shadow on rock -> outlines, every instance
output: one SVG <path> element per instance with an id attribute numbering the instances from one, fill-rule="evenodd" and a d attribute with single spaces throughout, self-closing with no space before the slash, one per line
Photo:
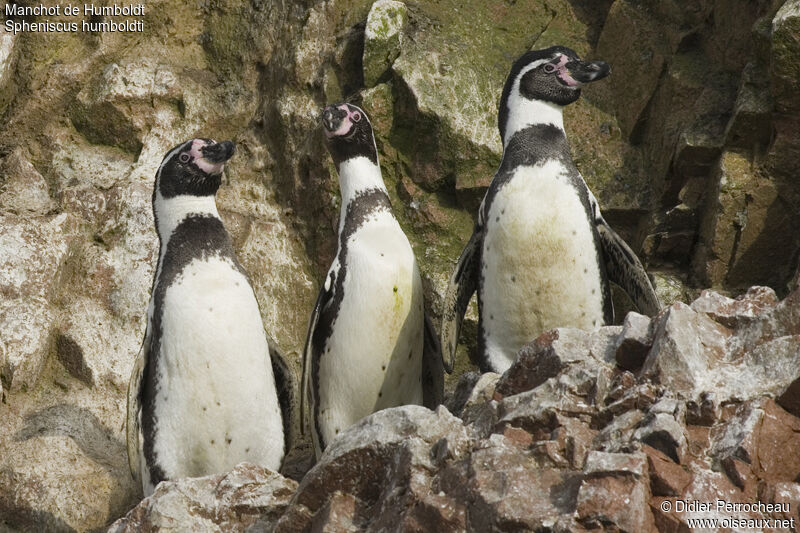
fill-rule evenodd
<path id="1" fill-rule="evenodd" d="M 113 480 L 112 492 L 109 497 L 109 522 L 119 517 L 132 507 L 142 496 L 140 488 L 136 486 L 129 472 L 126 445 L 116 438 L 112 430 L 107 427 L 88 409 L 68 404 L 61 404 L 48 407 L 25 416 L 25 425 L 13 435 L 15 441 L 25 441 L 36 437 L 65 436 L 73 440 L 85 455 L 104 469 Z"/>

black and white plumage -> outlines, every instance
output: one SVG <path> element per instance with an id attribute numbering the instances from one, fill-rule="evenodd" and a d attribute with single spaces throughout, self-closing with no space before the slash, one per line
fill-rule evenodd
<path id="1" fill-rule="evenodd" d="M 342 199 L 337 253 L 328 272 L 311 316 L 305 350 L 303 380 L 304 420 L 310 427 L 317 458 L 338 433 L 362 418 L 380 409 L 407 404 L 437 405 L 442 400 L 443 376 L 437 335 L 425 313 L 421 275 L 410 243 L 394 216 L 378 163 L 376 147 L 370 122 L 362 110 L 350 103 L 325 107 L 322 119 L 331 155 L 338 171 Z"/>
<path id="2" fill-rule="evenodd" d="M 134 479 L 140 478 L 145 496 L 162 480 L 224 472 L 245 460 L 276 470 L 280 467 L 287 441 L 285 428 L 290 427 L 291 375 L 276 351 L 270 349 L 253 289 L 234 252 L 232 242 L 218 214 L 215 199 L 224 166 L 235 150 L 231 141 L 218 143 L 207 139 L 193 139 L 167 152 L 156 174 L 153 202 L 156 227 L 160 242 L 160 252 L 147 313 L 147 326 L 144 341 L 134 366 L 128 392 L 127 439 L 129 462 Z"/>
<path id="3" fill-rule="evenodd" d="M 580 98 L 580 85 L 604 78 L 611 70 L 603 61 L 583 62 L 575 52 L 563 46 L 528 52 L 515 62 L 502 92 L 499 113 L 499 127 L 504 149 L 502 160 L 481 205 L 474 233 L 460 256 L 445 297 L 441 340 L 446 369 L 451 370 L 462 319 L 473 292 L 478 291 L 479 319 L 477 362 L 483 371 L 503 372 L 512 364 L 519 349 L 545 331 L 558 327 L 595 328 L 614 321 L 609 279 L 625 290 L 643 314 L 655 314 L 661 306 L 644 268 L 632 250 L 606 223 L 594 198 L 572 160 L 563 125 L 562 108 Z"/>

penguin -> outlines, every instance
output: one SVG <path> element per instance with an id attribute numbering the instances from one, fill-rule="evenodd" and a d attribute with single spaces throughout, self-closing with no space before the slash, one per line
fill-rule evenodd
<path id="1" fill-rule="evenodd" d="M 136 359 L 129 384 L 126 429 L 129 464 L 134 479 L 141 482 L 144 495 L 151 495 L 159 481 L 225 472 L 244 460 L 278 471 L 285 453 L 291 426 L 292 377 L 286 363 L 267 339 L 255 295 L 246 273 L 236 257 L 230 237 L 221 220 L 215 202 L 225 162 L 233 155 L 235 148 L 233 141 L 217 142 L 207 139 L 192 139 L 168 151 L 156 173 L 152 202 L 160 249 L 147 314 L 147 324 L 143 344 Z"/>
<path id="2" fill-rule="evenodd" d="M 421 276 L 411 245 L 393 214 L 387 190 L 383 182 L 371 123 L 363 109 L 345 103 L 327 106 L 321 115 L 329 152 L 338 172 L 341 196 L 337 251 L 321 288 L 310 319 L 304 355 L 302 416 L 309 427 L 317 460 L 336 435 L 365 416 L 382 409 L 407 404 L 421 404 L 431 408 L 442 402 L 443 374 L 438 337 L 425 311 Z"/>
<path id="3" fill-rule="evenodd" d="M 473 233 L 458 260 L 445 295 L 441 336 L 445 370 L 451 371 L 463 316 L 472 294 L 477 290 L 479 314 L 476 362 L 482 371 L 504 372 L 512 365 L 520 348 L 544 332 L 557 327 L 572 327 L 590 330 L 614 322 L 609 280 L 623 288 L 643 314 L 655 315 L 661 304 L 638 257 L 604 220 L 596 200 L 573 162 L 563 125 L 563 108 L 579 99 L 582 85 L 605 78 L 611 69 L 604 61 L 583 62 L 573 50 L 559 46 L 525 53 L 513 65 L 502 92 L 498 121 L 503 147 L 502 161 L 481 203 Z"/>

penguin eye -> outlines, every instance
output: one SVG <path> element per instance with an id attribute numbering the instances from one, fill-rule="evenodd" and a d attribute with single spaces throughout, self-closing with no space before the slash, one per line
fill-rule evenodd
<path id="1" fill-rule="evenodd" d="M 352 120 L 355 122 L 359 122 L 361 119 L 362 118 L 361 113 L 358 112 L 354 112 L 351 116 Z"/>
<path id="2" fill-rule="evenodd" d="M 545 73 L 552 73 L 556 70 L 556 66 L 551 63 L 548 63 L 544 65 L 543 69 Z"/>
<path id="3" fill-rule="evenodd" d="M 186 153 L 181 153 L 179 157 L 179 161 L 182 163 L 188 163 L 191 158 L 190 154 Z"/>

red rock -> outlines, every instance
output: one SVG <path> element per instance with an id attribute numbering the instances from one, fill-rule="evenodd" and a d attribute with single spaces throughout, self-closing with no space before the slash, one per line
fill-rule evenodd
<path id="1" fill-rule="evenodd" d="M 650 479 L 650 486 L 653 496 L 676 496 L 680 495 L 691 480 L 691 474 L 682 466 L 677 464 L 662 452 L 648 445 L 644 445 L 641 450 L 648 456 L 648 468 Z"/>
<path id="2" fill-rule="evenodd" d="M 724 470 L 730 481 L 742 491 L 746 498 L 753 499 L 757 496 L 757 490 L 758 480 L 754 474 L 752 466 L 745 462 L 730 456 L 721 459 L 720 463 Z"/>
<path id="3" fill-rule="evenodd" d="M 579 489 L 576 510 L 578 521 L 587 528 L 601 527 L 605 529 L 612 526 L 624 531 L 656 532 L 654 519 L 649 507 L 651 497 L 647 480 L 647 460 L 643 454 L 614 454 L 592 451 L 587 459 L 585 468 L 586 476 Z"/>
<path id="4" fill-rule="evenodd" d="M 765 485 L 759 495 L 759 500 L 768 503 L 781 504 L 781 510 L 771 513 L 770 516 L 785 520 L 794 518 L 797 525 L 800 526 L 800 484 L 793 482 L 779 482 L 772 485 Z"/>
<path id="5" fill-rule="evenodd" d="M 326 502 L 325 506 L 318 511 L 314 516 L 312 520 L 311 533 L 335 533 L 356 532 L 361 530 L 353 521 L 357 514 L 357 508 L 363 505 L 353 495 L 343 493 L 339 491 L 335 491 Z"/>
<path id="6" fill-rule="evenodd" d="M 735 328 L 753 321 L 755 317 L 766 311 L 774 308 L 779 301 L 773 289 L 767 287 L 753 286 L 746 293 L 734 299 L 728 298 L 710 290 L 704 290 L 698 299 L 691 303 L 691 307 L 694 311 L 704 313 L 721 324 L 729 328 Z"/>
<path id="7" fill-rule="evenodd" d="M 800 419 L 790 414 L 779 406 L 771 399 L 766 399 L 762 404 L 764 416 L 751 452 L 755 460 L 753 465 L 758 478 L 771 483 L 795 481 L 800 475 Z"/>

